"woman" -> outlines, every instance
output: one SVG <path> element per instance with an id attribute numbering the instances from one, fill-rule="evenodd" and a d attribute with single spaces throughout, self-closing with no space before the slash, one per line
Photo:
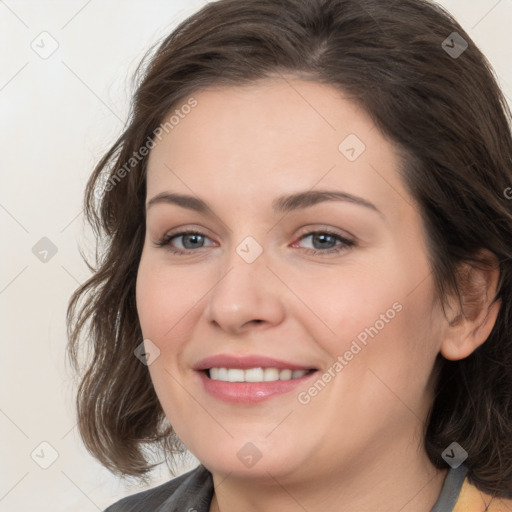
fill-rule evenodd
<path id="1" fill-rule="evenodd" d="M 124 133 L 97 166 L 87 186 L 86 215 L 106 245 L 89 280 L 74 293 L 68 311 L 71 360 L 79 367 L 78 352 L 85 332 L 93 351 L 77 396 L 79 428 L 88 450 L 115 473 L 142 477 L 152 467 L 148 450 L 158 446 L 169 460 L 186 446 L 200 461 L 200 467 L 161 486 L 121 500 L 107 510 L 286 511 L 503 511 L 512 509 L 512 274 L 511 205 L 506 192 L 512 184 L 512 144 L 508 108 L 484 56 L 454 19 L 436 4 L 422 0 L 283 0 L 222 0 L 208 5 L 180 25 L 150 57 L 134 98 L 132 118 Z"/>

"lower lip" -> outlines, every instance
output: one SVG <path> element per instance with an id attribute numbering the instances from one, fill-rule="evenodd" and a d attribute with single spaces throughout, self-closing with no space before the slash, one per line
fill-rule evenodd
<path id="1" fill-rule="evenodd" d="M 294 390 L 314 375 L 316 371 L 307 374 L 299 378 L 287 380 L 281 380 L 266 382 L 229 382 L 210 379 L 205 372 L 199 371 L 199 376 L 206 391 L 212 396 L 225 402 L 236 404 L 250 404 L 262 402 L 271 398 Z"/>

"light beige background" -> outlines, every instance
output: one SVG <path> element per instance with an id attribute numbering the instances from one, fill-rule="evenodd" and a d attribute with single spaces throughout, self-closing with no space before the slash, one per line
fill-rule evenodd
<path id="1" fill-rule="evenodd" d="M 171 31 L 177 23 L 205 4 L 205 0 L 118 0 L 46 1 L 0 0 L 0 42 L 2 50 L 0 72 L 0 113 L 1 151 L 0 224 L 2 230 L 2 259 L 0 277 L 1 338 L 2 342 L 0 411 L 1 453 L 0 512 L 37 511 L 94 512 L 142 488 L 121 482 L 100 466 L 83 448 L 75 426 L 72 378 L 65 362 L 65 311 L 71 292 L 90 275 L 79 255 L 77 245 L 82 245 L 91 256 L 94 249 L 91 233 L 84 224 L 81 210 L 83 189 L 94 164 L 120 133 L 128 111 L 132 72 L 149 46 Z M 488 57 L 510 102 L 512 97 L 512 0 L 445 0 L 440 3 L 451 11 Z M 43 263 L 32 251 L 43 237 L 48 238 L 58 251 Z M 154 485 L 169 478 L 164 467 L 154 473 Z M 196 464 L 191 456 L 182 471 Z M 50 56 L 45 55 L 57 46 Z"/>

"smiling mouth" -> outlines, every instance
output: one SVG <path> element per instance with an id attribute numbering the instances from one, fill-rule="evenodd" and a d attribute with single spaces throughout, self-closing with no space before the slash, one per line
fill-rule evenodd
<path id="1" fill-rule="evenodd" d="M 316 371 L 315 369 L 305 370 L 280 369 L 276 368 L 265 368 L 259 367 L 244 369 L 234 368 L 215 367 L 205 370 L 206 375 L 212 380 L 235 383 L 238 382 L 242 383 L 247 382 L 253 383 L 283 381 L 298 379 Z"/>

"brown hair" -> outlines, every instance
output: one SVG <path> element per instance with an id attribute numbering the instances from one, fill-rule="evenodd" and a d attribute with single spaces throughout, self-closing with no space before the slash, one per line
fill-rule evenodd
<path id="1" fill-rule="evenodd" d="M 512 490 L 512 218 L 505 191 L 512 186 L 512 142 L 509 121 L 510 111 L 494 77 L 490 64 L 458 23 L 442 7 L 425 0 L 243 0 L 222 0 L 209 4 L 179 25 L 143 62 L 128 127 L 96 167 L 88 182 L 85 198 L 85 216 L 105 246 L 97 257 L 92 276 L 73 293 L 68 309 L 69 356 L 76 370 L 83 373 L 77 396 L 79 430 L 88 450 L 114 473 L 143 477 L 151 467 L 144 449 L 157 446 L 167 456 L 180 452 L 180 445 L 160 406 L 146 367 L 133 354 L 142 339 L 135 301 L 136 277 L 145 235 L 146 156 L 140 158 L 140 148 L 151 143 L 170 110 L 194 93 L 212 85 L 236 86 L 287 72 L 331 85 L 350 95 L 372 118 L 380 130 L 398 147 L 403 157 L 401 172 L 410 193 L 419 204 L 428 239 L 432 270 L 440 297 L 459 291 L 457 273 L 460 262 L 485 263 L 476 257 L 482 247 L 495 255 L 501 268 L 497 298 L 502 302 L 497 321 L 487 341 L 465 360 L 450 361 L 438 356 L 436 395 L 425 430 L 425 447 L 434 465 L 446 467 L 440 453 L 455 440 L 468 452 L 469 477 L 481 491 L 507 497 Z M 82 372 L 78 358 L 82 343 L 92 351 Z"/>

